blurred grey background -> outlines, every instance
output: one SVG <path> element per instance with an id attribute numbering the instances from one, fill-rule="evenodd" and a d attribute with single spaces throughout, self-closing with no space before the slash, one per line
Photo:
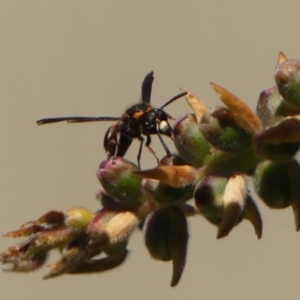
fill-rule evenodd
<path id="1" fill-rule="evenodd" d="M 0 5 L 0 135 L 1 139 L 0 172 L 1 187 L 0 232 L 5 233 L 53 208 L 65 210 L 73 206 L 83 205 L 95 211 L 100 207 L 94 196 L 99 186 L 95 173 L 98 165 L 105 156 L 101 140 L 110 123 L 78 124 L 70 125 L 63 123 L 38 127 L 34 121 L 44 117 L 72 115 L 98 115 L 117 116 L 139 99 L 141 82 L 145 74 L 152 70 L 156 73 L 152 96 L 153 104 L 159 106 L 177 93 L 180 86 L 193 92 L 210 105 L 220 103 L 209 84 L 210 80 L 225 87 L 255 108 L 256 101 L 261 90 L 274 84 L 273 74 L 279 51 L 283 51 L 290 58 L 300 58 L 299 21 L 300 1 L 294 1 L 90 1 L 37 1 L 1 0 Z M 272 211 L 259 201 L 259 206 L 264 219 L 264 236 L 259 242 L 249 222 L 245 221 L 233 230 L 226 239 L 216 240 L 216 229 L 200 217 L 190 219 L 190 241 L 187 264 L 181 281 L 177 287 L 169 288 L 172 264 L 151 260 L 144 246 L 141 233 L 136 231 L 130 243 L 131 255 L 124 265 L 107 273 L 95 275 L 65 276 L 50 280 L 42 280 L 46 267 L 29 275 L 0 272 L 0 299 L 145 299 L 244 299 L 299 299 L 299 286 L 300 250 L 299 233 L 295 232 L 292 210 Z M 175 117 L 191 110 L 184 100 L 179 100 L 165 109 Z M 142 156 L 143 168 L 155 165 L 155 159 L 145 150 Z M 0 238 L 1 252 L 15 241 L 8 238 Z M 134 142 L 127 157 L 135 160 L 139 144 Z M 164 153 L 155 136 L 153 147 L 160 156 Z M 51 261 L 59 256 L 54 252 Z"/>

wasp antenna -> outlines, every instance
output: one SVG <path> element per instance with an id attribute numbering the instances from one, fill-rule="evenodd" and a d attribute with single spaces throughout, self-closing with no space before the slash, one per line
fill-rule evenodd
<path id="1" fill-rule="evenodd" d="M 183 92 L 175 96 L 168 101 L 162 106 L 159 108 L 162 109 L 174 101 L 182 97 L 187 95 L 189 93 L 187 92 Z"/>
<path id="2" fill-rule="evenodd" d="M 153 74 L 154 75 L 153 71 L 152 71 L 146 75 L 142 83 L 141 92 L 141 97 L 140 102 L 145 104 L 149 104 L 151 100 L 152 85 L 154 78 Z"/>

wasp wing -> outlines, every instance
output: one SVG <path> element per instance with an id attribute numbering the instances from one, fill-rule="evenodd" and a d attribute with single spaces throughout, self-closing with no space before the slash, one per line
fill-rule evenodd
<path id="1" fill-rule="evenodd" d="M 63 117 L 47 118 L 41 119 L 37 121 L 36 121 L 38 125 L 53 123 L 65 121 L 69 123 L 91 122 L 98 121 L 115 121 L 119 120 L 119 117 L 101 117 L 103 116 L 97 117 L 86 117 L 74 116 L 72 117 Z"/>
<path id="2" fill-rule="evenodd" d="M 151 72 L 146 75 L 142 83 L 141 91 L 141 95 L 140 102 L 145 104 L 149 104 L 151 99 L 152 84 L 154 79 L 153 72 L 152 70 Z"/>

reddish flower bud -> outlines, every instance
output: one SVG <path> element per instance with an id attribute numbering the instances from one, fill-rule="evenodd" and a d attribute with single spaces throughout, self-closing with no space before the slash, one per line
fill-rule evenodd
<path id="1" fill-rule="evenodd" d="M 300 108 L 300 60 L 292 59 L 288 59 L 279 64 L 275 72 L 275 80 L 277 84 L 280 93 L 285 100 L 296 107 Z"/>

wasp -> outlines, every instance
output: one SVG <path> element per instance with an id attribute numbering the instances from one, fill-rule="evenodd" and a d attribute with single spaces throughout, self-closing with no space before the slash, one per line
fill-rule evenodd
<path id="1" fill-rule="evenodd" d="M 159 161 L 154 151 L 150 146 L 151 142 L 151 135 L 157 135 L 168 157 L 171 153 L 162 137 L 164 135 L 172 138 L 173 130 L 169 123 L 169 119 L 174 119 L 162 109 L 174 101 L 186 95 L 188 93 L 186 92 L 181 93 L 172 98 L 159 108 L 153 108 L 150 104 L 152 88 L 152 84 L 154 79 L 153 71 L 146 75 L 142 83 L 140 102 L 127 109 L 121 117 L 107 117 L 103 116 L 89 117 L 81 116 L 63 117 L 45 118 L 37 121 L 38 125 L 53 123 L 64 121 L 71 123 L 102 121 L 116 121 L 116 123 L 108 128 L 104 137 L 104 148 L 108 156 L 114 159 L 117 157 L 123 157 L 132 143 L 133 139 L 138 139 L 140 143 L 139 149 L 137 157 L 138 164 L 140 167 L 140 161 L 144 140 L 144 135 L 146 138 L 146 146 L 155 157 L 158 163 Z"/>

